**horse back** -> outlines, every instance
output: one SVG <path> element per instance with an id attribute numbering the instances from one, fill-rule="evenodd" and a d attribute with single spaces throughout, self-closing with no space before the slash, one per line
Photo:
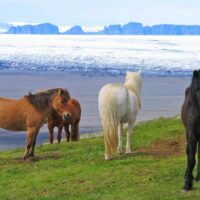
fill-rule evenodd
<path id="1" fill-rule="evenodd" d="M 128 103 L 128 91 L 123 85 L 119 84 L 108 84 L 104 86 L 103 86 L 100 91 L 99 94 L 99 102 L 100 104 L 104 102 L 105 101 L 115 104 L 117 105 L 115 106 L 123 106 L 124 103 Z"/>
<path id="2" fill-rule="evenodd" d="M 127 113 L 127 112 L 129 105 L 129 93 L 128 91 L 123 85 L 119 84 L 108 84 L 104 86 L 103 86 L 100 91 L 99 94 L 99 100 L 98 98 L 99 104 L 99 111 L 101 118 L 104 116 L 107 111 L 108 110 L 112 110 L 117 116 L 117 118 L 121 120 Z"/>
<path id="3" fill-rule="evenodd" d="M 29 105 L 25 99 L 26 98 L 22 98 L 17 100 L 14 99 L 0 98 L 0 127 L 6 129 L 6 130 L 19 131 L 23 131 L 27 129 L 27 113 L 33 113 Z"/>

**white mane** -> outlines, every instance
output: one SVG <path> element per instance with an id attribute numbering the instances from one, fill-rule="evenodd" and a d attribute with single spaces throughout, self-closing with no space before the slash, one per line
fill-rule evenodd
<path id="1" fill-rule="evenodd" d="M 126 79 L 124 85 L 127 89 L 132 91 L 134 94 L 135 92 L 135 94 L 137 98 L 138 108 L 141 109 L 141 96 L 140 98 L 141 94 L 140 95 L 141 91 L 141 79 L 140 72 L 138 73 L 132 72 L 127 72 L 126 77 Z"/>

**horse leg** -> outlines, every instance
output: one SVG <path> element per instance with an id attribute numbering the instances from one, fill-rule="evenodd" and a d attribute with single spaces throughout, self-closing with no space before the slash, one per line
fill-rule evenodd
<path id="1" fill-rule="evenodd" d="M 72 129 L 72 134 L 73 132 L 72 137 L 73 142 L 74 141 L 78 141 L 79 139 L 79 129 L 78 122 L 77 122 L 73 124 Z"/>
<path id="2" fill-rule="evenodd" d="M 196 181 L 200 181 L 200 142 L 198 142 L 198 161 L 197 172 Z"/>
<path id="3" fill-rule="evenodd" d="M 121 122 L 118 128 L 118 136 L 119 142 L 118 149 L 118 153 L 123 153 L 123 125 Z"/>
<path id="4" fill-rule="evenodd" d="M 66 135 L 66 141 L 69 142 L 70 140 L 70 136 L 69 125 L 65 125 L 64 127 Z"/>
<path id="5" fill-rule="evenodd" d="M 76 127 L 76 140 L 77 142 L 80 138 L 79 133 L 79 122 L 77 122 Z"/>
<path id="6" fill-rule="evenodd" d="M 133 123 L 128 122 L 130 123 L 128 123 L 127 135 L 126 150 L 126 154 L 128 154 L 132 153 L 131 148 L 131 133 L 132 131 Z"/>
<path id="7" fill-rule="evenodd" d="M 54 136 L 54 130 L 53 126 L 48 126 L 49 132 L 49 138 L 50 144 L 53 144 Z"/>
<path id="8" fill-rule="evenodd" d="M 105 143 L 105 160 L 112 160 L 113 158 L 111 151 L 108 145 Z"/>
<path id="9" fill-rule="evenodd" d="M 29 153 L 31 147 L 33 143 L 34 135 L 36 134 L 37 130 L 29 128 L 27 130 L 26 146 L 24 157 L 24 161 L 25 160 L 30 156 Z"/>
<path id="10" fill-rule="evenodd" d="M 35 160 L 34 151 L 35 146 L 37 137 L 39 130 L 38 130 L 33 137 L 33 139 L 31 147 L 29 151 L 29 157 L 32 159 L 30 160 Z"/>
<path id="11" fill-rule="evenodd" d="M 78 141 L 78 123 L 76 122 L 72 124 L 71 127 L 71 140 L 74 141 Z"/>
<path id="12" fill-rule="evenodd" d="M 75 134 L 76 132 L 75 136 L 75 140 L 78 141 L 79 139 L 79 122 L 78 120 L 75 124 Z"/>
<path id="13" fill-rule="evenodd" d="M 62 132 L 63 128 L 61 125 L 59 128 L 58 126 L 58 131 L 57 140 L 59 144 L 61 141 Z"/>
<path id="14" fill-rule="evenodd" d="M 197 142 L 194 140 L 192 141 L 188 140 L 188 143 L 186 148 L 187 156 L 187 168 L 185 174 L 185 184 L 183 188 L 184 190 L 188 191 L 192 189 L 192 185 L 193 177 L 192 172 L 195 165 L 195 155 L 197 146 Z"/>

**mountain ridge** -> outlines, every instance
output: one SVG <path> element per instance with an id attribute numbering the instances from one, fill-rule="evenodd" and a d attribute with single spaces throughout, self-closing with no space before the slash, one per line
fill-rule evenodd
<path id="1" fill-rule="evenodd" d="M 64 32 L 59 32 L 59 27 L 53 24 L 49 23 L 45 23 L 34 25 L 29 24 L 20 26 L 12 26 L 7 28 L 9 28 L 7 32 L 4 32 L 4 34 L 48 34 L 76 35 L 200 35 L 200 25 L 185 25 L 165 24 L 161 24 L 150 26 L 143 26 L 143 24 L 138 22 L 130 22 L 124 25 L 117 24 L 113 24 L 106 26 L 102 30 L 98 31 L 89 31 L 91 32 L 84 31 L 82 27 L 78 25 L 72 27 Z"/>

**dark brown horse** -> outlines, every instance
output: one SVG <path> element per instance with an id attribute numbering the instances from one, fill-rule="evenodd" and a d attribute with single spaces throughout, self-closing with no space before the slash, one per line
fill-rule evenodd
<path id="1" fill-rule="evenodd" d="M 79 124 L 81 116 L 81 108 L 80 104 L 76 99 L 72 98 L 71 98 L 68 103 L 67 109 L 66 111 L 66 115 L 64 119 L 54 110 L 51 114 L 48 119 L 48 126 L 50 138 L 50 143 L 53 143 L 54 136 L 54 127 L 58 127 L 58 131 L 57 140 L 59 144 L 61 140 L 61 136 L 63 128 L 63 126 L 66 134 L 66 139 L 68 143 L 71 139 L 73 141 L 78 141 L 79 139 Z M 71 124 L 71 134 L 69 128 Z"/>
<path id="2" fill-rule="evenodd" d="M 183 189 L 187 191 L 192 189 L 193 178 L 193 174 L 192 174 L 195 164 L 195 156 L 197 149 L 197 145 L 198 147 L 198 163 L 196 181 L 200 181 L 200 70 L 195 70 L 193 73 L 192 81 L 190 87 L 187 88 L 185 92 L 185 100 L 183 104 L 181 113 L 182 121 L 186 129 L 187 147 L 186 146 L 187 160 L 187 168 L 185 174 L 185 184 Z"/>
<path id="3" fill-rule="evenodd" d="M 30 94 L 22 98 L 17 100 L 4 98 L 0 98 L 0 127 L 7 130 L 14 131 L 27 131 L 27 137 L 25 154 L 24 155 L 24 159 L 29 158 L 34 160 L 34 149 L 36 142 L 37 135 L 40 129 L 45 122 L 47 118 L 53 110 L 56 110 L 60 116 L 66 117 L 67 113 L 66 112 L 67 104 L 70 98 L 69 91 L 59 88 L 53 89 L 34 94 L 28 93 Z"/>

